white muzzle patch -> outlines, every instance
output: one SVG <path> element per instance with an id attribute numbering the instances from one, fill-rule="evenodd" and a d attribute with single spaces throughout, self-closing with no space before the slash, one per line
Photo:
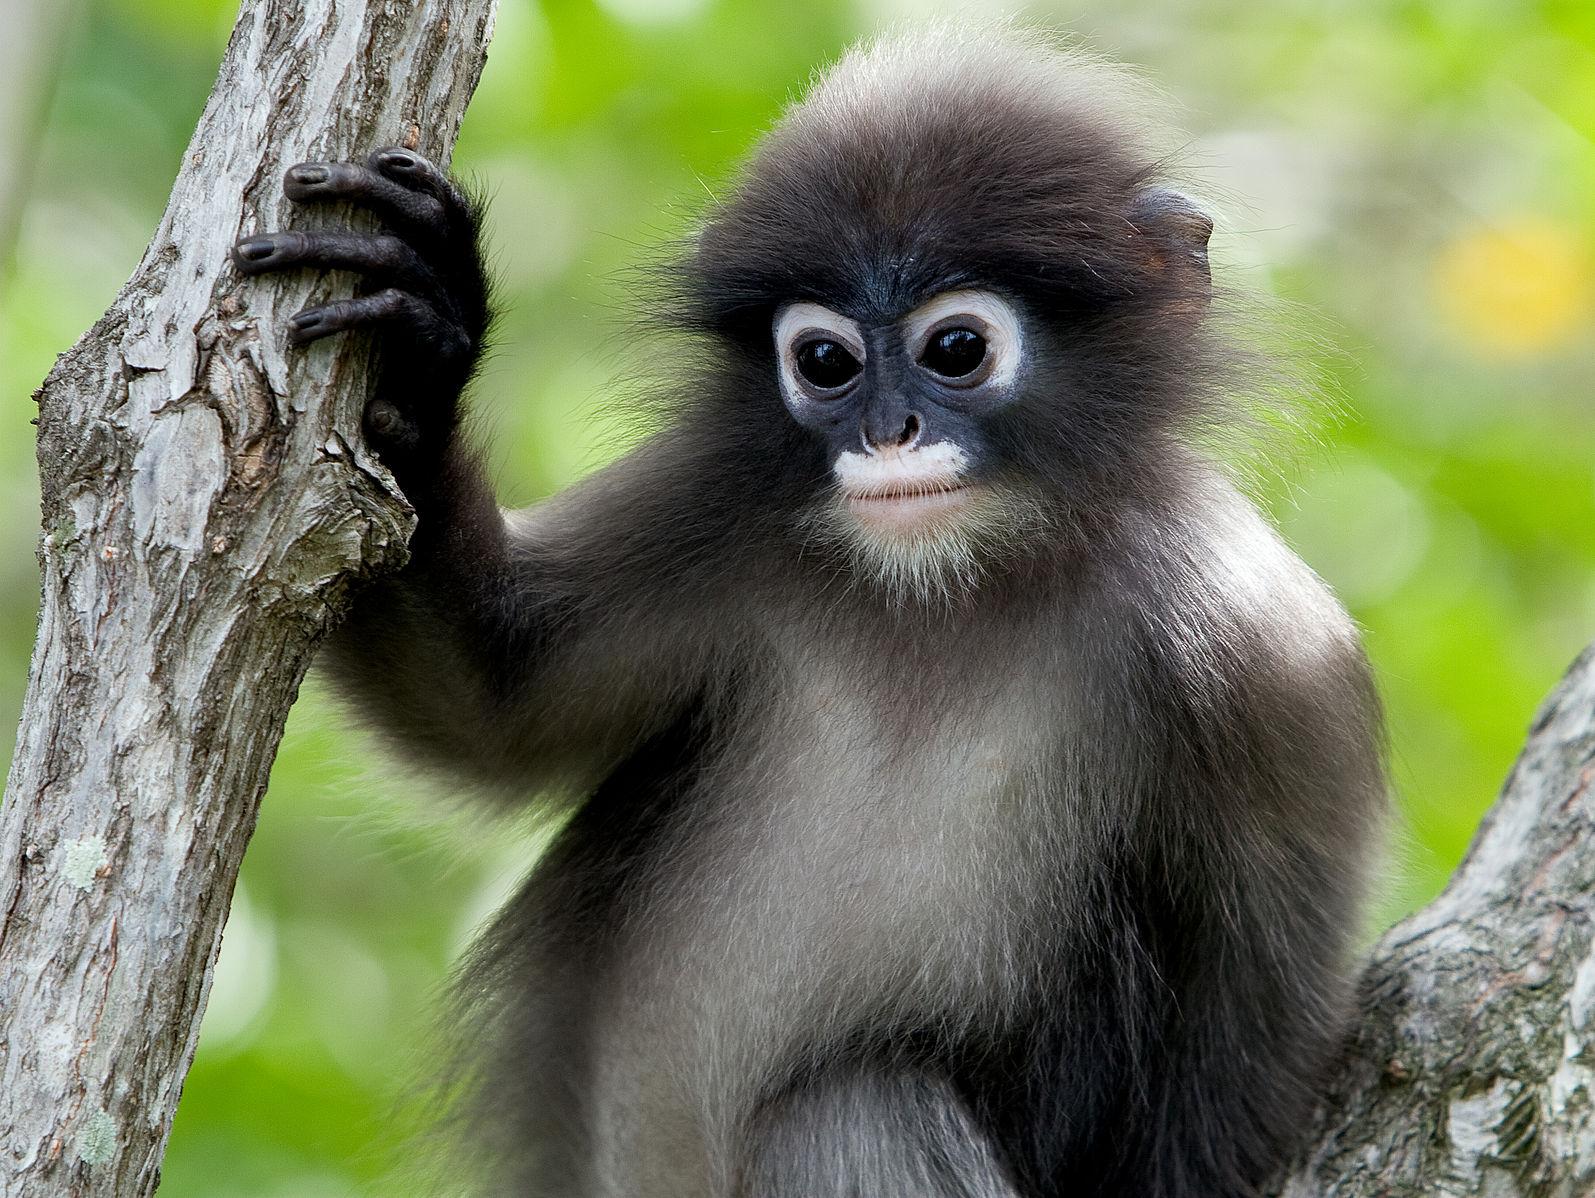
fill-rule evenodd
<path id="1" fill-rule="evenodd" d="M 960 447 L 948 440 L 901 451 L 893 447 L 876 453 L 842 452 L 835 461 L 834 470 L 842 491 L 849 499 L 864 500 L 905 499 L 955 491 L 964 485 L 962 476 L 967 457 Z"/>

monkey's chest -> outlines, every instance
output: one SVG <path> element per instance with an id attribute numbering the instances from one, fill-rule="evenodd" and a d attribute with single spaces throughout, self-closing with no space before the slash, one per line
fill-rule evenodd
<path id="1" fill-rule="evenodd" d="M 609 1158 L 649 1172 L 683 1177 L 681 1193 L 719 1193 L 717 1172 L 761 1086 L 799 1057 L 880 1028 L 974 1025 L 998 1021 L 1033 983 L 1034 940 L 1055 924 L 1045 908 L 1056 890 L 1041 879 L 1068 869 L 1057 856 L 1059 803 L 1051 791 L 1059 728 L 1009 682 L 999 694 L 972 694 L 934 708 L 893 695 L 862 698 L 852 679 L 810 671 L 809 686 L 773 697 L 720 756 L 705 767 L 676 827 L 656 848 L 651 876 L 639 891 L 617 955 L 617 976 L 605 981 L 594 1012 L 604 1100 L 596 1130 Z"/>
<path id="2" fill-rule="evenodd" d="M 880 1006 L 910 1001 L 954 1002 L 961 983 L 999 943 L 1022 882 L 1026 853 L 1022 828 L 1030 816 L 1042 750 L 1019 728 L 1005 726 L 961 705 L 954 711 L 872 710 L 822 694 L 798 696 L 767 737 L 763 755 L 725 798 L 752 818 L 728 838 L 717 865 L 728 881 L 733 933 L 721 939 L 721 948 L 769 943 L 780 928 L 798 960 L 778 962 L 769 982 L 792 994 L 810 990 L 817 1007 L 826 1008 L 828 994 L 845 993 Z"/>
<path id="3" fill-rule="evenodd" d="M 1054 873 L 1060 805 L 1049 791 L 1059 729 L 1013 691 L 970 695 L 934 707 L 899 694 L 860 699 L 848 678 L 812 674 L 810 685 L 772 700 L 731 756 L 706 771 L 692 823 L 664 853 L 630 946 L 673 1049 L 697 1086 L 714 1086 L 700 1072 L 735 1060 L 743 1077 L 804 1043 L 848 1035 L 862 1017 L 900 1021 L 974 1019 L 1027 981 L 1013 969 L 1023 940 L 1045 923 L 1038 871 Z"/>

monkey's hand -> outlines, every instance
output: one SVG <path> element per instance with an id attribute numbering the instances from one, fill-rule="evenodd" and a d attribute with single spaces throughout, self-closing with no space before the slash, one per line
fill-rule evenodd
<path id="1" fill-rule="evenodd" d="M 245 276 L 292 268 L 351 270 L 362 277 L 354 296 L 303 309 L 288 320 L 288 341 L 303 345 L 346 329 L 369 328 L 376 334 L 379 372 L 377 390 L 365 413 L 366 436 L 413 500 L 441 464 L 459 421 L 462 392 L 479 360 L 490 319 L 489 286 L 478 243 L 479 208 L 435 166 L 410 150 L 394 147 L 375 151 L 365 163 L 301 163 L 285 172 L 284 193 L 301 205 L 343 200 L 376 215 L 384 231 L 292 231 L 253 235 L 233 248 L 234 263 Z"/>

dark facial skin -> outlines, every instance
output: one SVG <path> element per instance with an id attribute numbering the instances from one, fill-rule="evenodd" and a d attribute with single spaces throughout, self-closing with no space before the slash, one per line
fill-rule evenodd
<path id="1" fill-rule="evenodd" d="M 1024 383 L 1024 342 L 1019 315 L 1009 302 L 988 293 L 954 292 L 935 297 L 911 310 L 855 309 L 856 316 L 839 313 L 809 302 L 785 307 L 775 322 L 774 339 L 784 401 L 795 422 L 822 440 L 832 461 L 844 453 L 876 454 L 909 451 L 951 441 L 964 453 L 974 474 L 988 457 L 982 430 L 989 417 L 1015 401 Z"/>

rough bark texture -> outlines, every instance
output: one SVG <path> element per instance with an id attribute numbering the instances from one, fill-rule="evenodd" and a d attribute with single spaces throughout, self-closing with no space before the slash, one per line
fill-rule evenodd
<path id="1" fill-rule="evenodd" d="M 368 386 L 367 355 L 361 344 L 324 344 L 288 363 L 281 322 L 331 284 L 325 278 L 243 283 L 228 265 L 228 248 L 241 233 L 288 223 L 279 183 L 285 166 L 301 159 L 344 158 L 398 142 L 445 162 L 484 61 L 495 0 L 247 0 L 160 227 L 136 272 L 105 317 L 57 362 L 40 393 L 39 452 L 44 514 L 42 615 L 19 740 L 0 818 L 0 1193 L 10 1196 L 151 1193 L 198 1028 L 233 884 L 288 711 L 317 640 L 358 578 L 402 561 L 409 513 L 355 436 Z"/>
<path id="2" fill-rule="evenodd" d="M 1283 1198 L 1435 1198 L 1582 1198 L 1595 1193 L 1595 728 L 1595 654 L 1587 649 L 1538 715 L 1520 759 L 1458 873 L 1440 899 L 1391 930 L 1379 943 L 1364 977 L 1362 1018 L 1314 1137 L 1314 1149 L 1283 1189 Z"/>

